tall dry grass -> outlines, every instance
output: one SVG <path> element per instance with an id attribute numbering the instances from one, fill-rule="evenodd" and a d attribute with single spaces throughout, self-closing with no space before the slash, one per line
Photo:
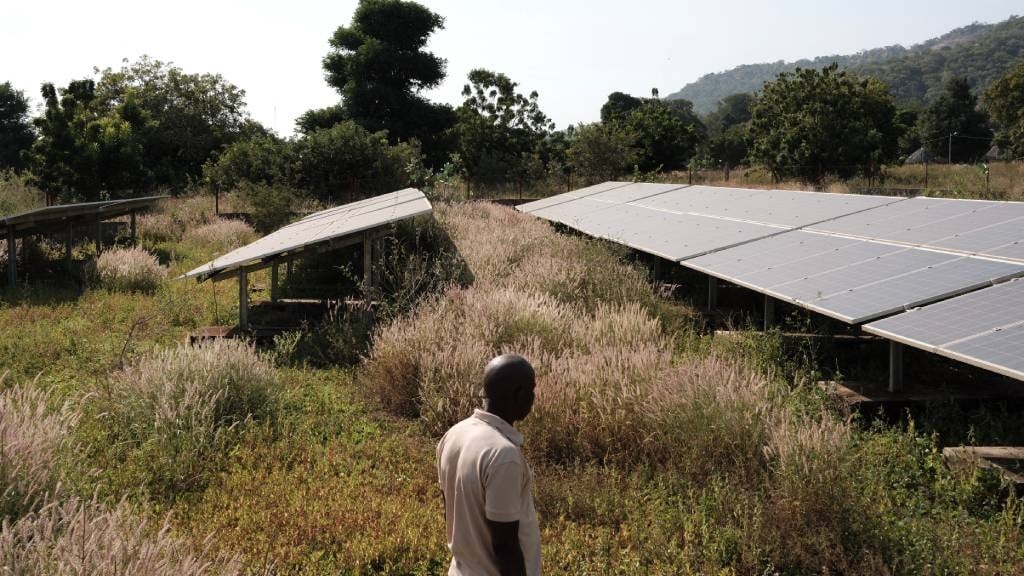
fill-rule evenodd
<path id="1" fill-rule="evenodd" d="M 530 439 L 529 446 L 542 458 L 563 462 L 582 460 L 627 465 L 685 465 L 696 476 L 758 473 L 768 464 L 764 451 L 782 404 L 772 380 L 737 362 L 720 357 L 677 356 L 662 324 L 644 304 L 657 300 L 642 273 L 599 242 L 556 233 L 549 225 L 504 207 L 480 203 L 438 206 L 438 216 L 475 277 L 473 286 L 453 289 L 421 303 L 412 313 L 378 329 L 361 378 L 392 413 L 418 417 L 435 436 L 480 405 L 482 368 L 489 358 L 501 352 L 518 352 L 529 357 L 537 369 L 537 400 L 532 415 L 521 425 Z"/>
<path id="2" fill-rule="evenodd" d="M 213 217 L 205 224 L 186 229 L 183 238 L 184 242 L 201 248 L 212 253 L 224 253 L 256 240 L 259 236 L 254 229 L 243 221 Z"/>
<path id="3" fill-rule="evenodd" d="M 0 519 L 16 519 L 27 512 L 34 510 L 55 497 L 60 483 L 60 474 L 57 459 L 73 447 L 69 436 L 78 419 L 78 414 L 66 403 L 53 411 L 49 406 L 54 399 L 34 385 L 15 385 L 0 392 Z M 0 388 L 4 386 L 5 375 L 0 375 Z"/>
<path id="4" fill-rule="evenodd" d="M 105 576 L 128 575 L 138 576 L 189 575 L 242 575 L 242 566 L 238 558 L 211 553 L 209 540 L 200 549 L 195 549 L 186 541 L 173 535 L 168 519 L 157 525 L 135 515 L 127 504 L 123 503 L 109 509 L 97 502 L 72 499 L 62 502 L 54 502 L 11 523 L 4 521 L 0 534 L 0 573 L 15 576 Z"/>
<path id="5" fill-rule="evenodd" d="M 28 176 L 10 171 L 0 170 L 0 217 L 46 206 L 46 198 L 43 192 L 31 184 Z"/>
<path id="6" fill-rule="evenodd" d="M 167 279 L 167 268 L 160 265 L 156 257 L 145 250 L 137 247 L 125 248 L 116 247 L 105 251 L 96 260 L 96 277 L 101 286 L 113 291 L 134 292 L 153 292 Z"/>
<path id="7" fill-rule="evenodd" d="M 279 384 L 278 374 L 270 358 L 243 341 L 223 340 L 193 346 L 185 345 L 155 351 L 134 361 L 112 377 L 108 384 L 86 399 L 93 425 L 94 444 L 107 452 L 99 455 L 110 459 L 110 467 L 124 466 L 123 470 L 115 470 L 116 476 L 134 487 L 142 485 L 156 498 L 173 497 L 176 493 L 202 487 L 240 438 L 248 422 L 255 420 L 267 421 L 271 418 Z"/>

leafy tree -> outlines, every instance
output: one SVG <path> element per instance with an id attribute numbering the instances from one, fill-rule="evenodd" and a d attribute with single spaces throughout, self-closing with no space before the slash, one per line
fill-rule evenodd
<path id="1" fill-rule="evenodd" d="M 414 146 L 406 145 L 390 146 L 385 132 L 371 133 L 353 121 L 344 121 L 330 128 L 313 131 L 295 143 L 295 157 L 296 183 L 317 198 L 329 201 L 345 201 L 401 188 L 408 183 L 407 171 L 410 163 L 418 159 L 418 152 Z"/>
<path id="2" fill-rule="evenodd" d="M 661 170 L 672 170 L 685 167 L 696 151 L 701 135 L 695 125 L 684 123 L 676 109 L 658 100 L 646 101 L 641 107 L 633 110 L 619 122 L 621 126 L 634 135 L 636 148 L 640 151 L 637 157 L 637 169 L 646 172 Z"/>
<path id="3" fill-rule="evenodd" d="M 919 132 L 924 144 L 933 157 L 946 158 L 950 155 L 953 162 L 972 162 L 985 153 L 989 146 L 991 133 L 985 114 L 977 110 L 977 97 L 972 94 L 967 79 L 960 77 L 953 77 L 946 82 L 944 91 L 921 115 L 919 122 Z"/>
<path id="4" fill-rule="evenodd" d="M 304 118 L 299 128 L 324 127 L 329 119 L 349 118 L 371 132 L 386 131 L 391 142 L 417 140 L 421 142 L 433 160 L 439 160 L 448 152 L 443 136 L 456 120 L 451 107 L 430 103 L 419 95 L 420 91 L 437 87 L 445 76 L 446 61 L 423 49 L 433 32 L 443 28 L 445 19 L 418 3 L 400 0 L 360 0 L 350 25 L 339 27 L 330 40 L 332 51 L 322 60 L 328 84 L 337 89 L 342 98 L 341 110 L 314 111 Z"/>
<path id="5" fill-rule="evenodd" d="M 96 85 L 92 79 L 73 81 L 59 92 L 51 83 L 44 84 L 41 90 L 45 105 L 44 115 L 34 120 L 40 136 L 32 147 L 31 158 L 32 169 L 42 189 L 65 200 L 96 200 L 104 195 L 117 196 L 153 186 L 152 174 L 143 163 L 142 144 L 137 136 L 149 119 L 130 95 L 114 108 L 106 112 L 96 95 Z"/>
<path id="6" fill-rule="evenodd" d="M 29 102 L 22 91 L 15 90 L 9 82 L 0 83 L 0 172 L 10 169 L 20 170 L 25 167 L 23 153 L 31 147 L 35 137 L 29 117 Z"/>
<path id="7" fill-rule="evenodd" d="M 244 91 L 231 84 L 218 74 L 190 74 L 171 64 L 144 56 L 132 63 L 125 62 L 120 70 L 104 69 L 96 86 L 97 113 L 107 114 L 131 99 L 147 121 L 137 127 L 137 137 L 142 147 L 143 163 L 153 173 L 156 184 L 180 188 L 200 178 L 203 165 L 225 146 L 248 135 L 266 132 L 251 121 L 245 111 Z"/>
<path id="8" fill-rule="evenodd" d="M 863 80 L 832 65 L 821 70 L 805 69 L 780 74 L 775 81 L 766 84 L 752 110 L 750 158 L 767 166 L 775 178 L 798 177 L 806 181 L 820 182 L 828 173 L 845 178 L 859 172 L 871 173 L 877 166 L 894 158 L 898 136 L 893 120 L 895 108 L 882 83 L 871 79 Z"/>
<path id="9" fill-rule="evenodd" d="M 457 110 L 458 121 L 456 125 L 457 149 L 464 173 L 472 182 L 489 183 L 512 180 L 522 183 L 536 179 L 543 171 L 543 164 L 539 158 L 539 145 L 555 126 L 539 108 L 537 91 L 526 96 L 516 90 L 519 85 L 503 74 L 477 68 L 469 73 L 468 80 L 462 91 L 465 101 Z"/>
<path id="10" fill-rule="evenodd" d="M 310 110 L 302 114 L 296 121 L 296 126 L 299 132 L 306 134 L 318 129 L 329 128 L 340 122 L 350 119 L 343 105 L 340 104 L 323 108 Z"/>
<path id="11" fill-rule="evenodd" d="M 620 120 L 624 118 L 634 110 L 642 106 L 645 100 L 620 92 L 614 92 L 608 95 L 607 101 L 602 107 L 600 113 L 601 121 L 606 123 Z"/>
<path id="12" fill-rule="evenodd" d="M 720 100 L 715 111 L 708 115 L 705 124 L 710 136 L 719 136 L 731 127 L 749 122 L 752 116 L 752 109 L 756 101 L 755 95 L 748 93 L 738 93 L 727 96 Z"/>
<path id="13" fill-rule="evenodd" d="M 226 191 L 236 188 L 244 182 L 277 186 L 289 186 L 294 182 L 295 145 L 272 135 L 266 135 L 238 141 L 231 144 L 214 160 L 209 161 L 203 168 L 204 180 L 216 191 Z"/>
<path id="14" fill-rule="evenodd" d="M 1021 62 L 1000 79 L 993 83 L 985 93 L 984 99 L 988 111 L 999 130 L 998 139 L 1009 150 L 1013 157 L 1018 158 L 1024 157 L 1024 61 Z"/>
<path id="15" fill-rule="evenodd" d="M 574 171 L 587 181 L 613 180 L 622 175 L 630 172 L 637 161 L 638 151 L 634 146 L 635 136 L 616 123 L 601 123 L 584 124 L 575 128 L 567 154 L 569 161 Z"/>

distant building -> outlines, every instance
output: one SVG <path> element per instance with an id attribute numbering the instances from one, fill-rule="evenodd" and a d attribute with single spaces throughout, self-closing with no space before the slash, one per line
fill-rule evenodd
<path id="1" fill-rule="evenodd" d="M 903 163 L 905 165 L 913 165 L 929 163 L 938 163 L 934 157 L 923 147 L 921 147 L 905 159 Z M 944 159 L 939 161 L 940 162 L 944 161 Z"/>

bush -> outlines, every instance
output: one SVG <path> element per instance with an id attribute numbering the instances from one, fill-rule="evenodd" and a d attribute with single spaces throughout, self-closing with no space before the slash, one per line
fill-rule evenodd
<path id="1" fill-rule="evenodd" d="M 257 184 L 244 183 L 239 189 L 246 198 L 246 202 L 251 208 L 251 215 L 254 228 L 262 234 L 268 234 L 288 223 L 291 218 L 292 205 L 297 196 L 293 190 L 281 185 Z"/>
<path id="2" fill-rule="evenodd" d="M 68 433 L 77 420 L 77 416 L 67 404 L 54 413 L 47 408 L 52 398 L 34 386 L 16 386 L 0 392 L 0 520 L 16 519 L 25 513 L 36 509 L 55 495 L 59 483 L 58 458 L 62 452 L 70 447 Z M 5 378 L 0 376 L 0 386 Z"/>
<path id="3" fill-rule="evenodd" d="M 154 213 L 150 214 L 142 214 L 137 217 L 137 232 L 139 240 L 152 244 L 164 242 L 180 240 L 183 233 L 183 227 L 180 223 L 175 221 L 171 215 L 164 213 Z"/>
<path id="4" fill-rule="evenodd" d="M 188 229 L 184 235 L 183 241 L 192 245 L 214 253 L 222 254 L 249 243 L 257 239 L 258 235 L 254 229 L 243 221 L 226 219 L 215 217 L 210 219 L 209 223 Z"/>
<path id="5" fill-rule="evenodd" d="M 209 541 L 203 550 L 195 550 L 185 541 L 172 535 L 168 519 L 157 528 L 133 515 L 128 505 L 123 503 L 109 510 L 97 503 L 73 499 L 66 502 L 55 502 L 9 525 L 5 522 L 0 533 L 0 572 L 7 574 L 51 576 L 75 576 L 85 574 L 103 576 L 126 574 L 145 576 L 175 574 L 195 576 L 208 574 L 231 575 L 243 573 L 238 559 L 209 553 Z"/>
<path id="6" fill-rule="evenodd" d="M 160 350 L 137 360 L 114 376 L 106 389 L 89 398 L 99 438 L 94 444 L 113 460 L 108 468 L 131 488 L 143 485 L 158 497 L 171 497 L 181 491 L 201 487 L 236 443 L 250 420 L 267 420 L 271 418 L 279 380 L 270 358 L 256 352 L 250 344 L 233 340 L 220 340 L 211 343 Z"/>
<path id="7" fill-rule="evenodd" d="M 96 276 L 101 286 L 111 291 L 138 292 L 154 292 L 167 277 L 167 269 L 160 265 L 156 257 L 140 248 L 112 248 L 100 254 L 96 262 Z"/>
<path id="8" fill-rule="evenodd" d="M 28 175 L 20 175 L 12 171 L 0 170 L 0 216 L 5 216 L 42 207 L 46 205 L 45 193 L 31 185 Z"/>

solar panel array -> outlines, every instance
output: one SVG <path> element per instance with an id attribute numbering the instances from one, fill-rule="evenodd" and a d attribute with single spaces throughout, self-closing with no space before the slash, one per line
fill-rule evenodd
<path id="1" fill-rule="evenodd" d="M 864 326 L 864 331 L 1019 379 L 1024 380 L 1024 298 L 1024 280 L 1014 280 L 877 321 Z"/>
<path id="2" fill-rule="evenodd" d="M 870 196 L 676 185 L 610 182 L 518 206 L 521 211 L 566 225 L 593 236 L 614 241 L 855 325 L 920 307 L 926 307 L 873 323 L 870 327 L 886 326 L 886 336 L 915 346 L 917 340 L 900 332 L 912 321 L 895 322 L 895 318 L 923 317 L 920 311 L 962 299 L 966 316 L 978 295 L 1003 287 L 1006 280 L 1024 276 L 1024 203 Z M 1024 357 L 1024 306 L 1005 306 L 999 318 L 1010 326 L 990 327 L 966 340 L 946 341 L 941 352 L 1021 378 L 1012 358 Z M 935 348 L 940 345 L 930 341 L 922 346 Z M 1012 283 L 1018 291 L 1024 281 Z"/>
<path id="3" fill-rule="evenodd" d="M 311 214 L 256 241 L 226 254 L 187 273 L 183 276 L 204 278 L 232 271 L 261 261 L 274 256 L 295 252 L 310 246 L 348 236 L 384 225 L 431 212 L 433 207 L 420 190 L 409 188 L 333 208 Z"/>

